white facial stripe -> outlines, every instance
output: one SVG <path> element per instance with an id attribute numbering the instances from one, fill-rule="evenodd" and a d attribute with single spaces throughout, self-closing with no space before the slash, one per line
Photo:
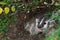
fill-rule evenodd
<path id="1" fill-rule="evenodd" d="M 40 23 L 39 25 L 41 25 L 44 19 L 45 18 L 43 18 Z"/>

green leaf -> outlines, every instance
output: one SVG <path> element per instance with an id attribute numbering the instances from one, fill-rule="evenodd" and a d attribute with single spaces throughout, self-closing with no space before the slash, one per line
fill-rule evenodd
<path id="1" fill-rule="evenodd" d="M 3 38 L 1 39 L 3 40 L 7 40 L 7 38 L 5 37 Z"/>

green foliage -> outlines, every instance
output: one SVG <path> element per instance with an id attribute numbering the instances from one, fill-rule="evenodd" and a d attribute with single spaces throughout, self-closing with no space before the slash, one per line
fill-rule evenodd
<path id="1" fill-rule="evenodd" d="M 60 13 L 56 12 L 57 13 L 53 13 L 51 17 L 51 18 L 55 20 L 60 19 Z"/>
<path id="2" fill-rule="evenodd" d="M 11 0 L 3 0 L 3 2 L 7 3 Z"/>
<path id="3" fill-rule="evenodd" d="M 6 40 L 8 39 L 4 37 L 3 39 L 2 37 L 2 40 Z"/>
<path id="4" fill-rule="evenodd" d="M 12 3 L 11 0 L 2 0 L 0 3 L 1 6 L 0 6 L 3 10 L 3 11 L 0 15 L 0 36 L 2 33 L 2 35 L 9 31 L 9 25 L 16 22 L 16 18 L 14 14 L 16 14 L 14 13 L 16 12 L 12 13 L 11 8 L 11 6 L 15 4 L 9 4 Z M 9 13 L 7 14 L 3 13 L 6 11 L 7 13 L 8 10 L 4 10 L 5 7 L 8 7 L 9 8 Z M 12 16 L 12 14 L 13 14 L 13 15 Z"/>
<path id="5" fill-rule="evenodd" d="M 10 38 L 6 37 L 4 37 L 0 40 L 10 40 Z"/>
<path id="6" fill-rule="evenodd" d="M 16 21 L 16 19 L 14 15 L 12 16 L 2 14 L 1 16 L 0 14 L 0 34 L 3 34 L 9 31 L 9 25 L 14 22 Z"/>
<path id="7" fill-rule="evenodd" d="M 34 5 L 38 5 L 39 4 L 39 0 L 33 0 L 32 3 Z"/>
<path id="8" fill-rule="evenodd" d="M 60 9 L 60 4 L 59 3 L 55 3 L 55 5 L 54 6 L 59 9 Z"/>
<path id="9" fill-rule="evenodd" d="M 59 28 L 56 30 L 53 29 L 51 32 L 51 35 L 46 37 L 45 40 L 60 40 L 60 28 Z"/>
<path id="10" fill-rule="evenodd" d="M 57 29 L 53 29 L 52 28 L 51 33 L 48 37 L 48 34 L 45 39 L 46 40 L 60 40 L 60 12 L 56 11 L 56 12 L 51 14 L 51 13 L 48 12 L 48 15 L 45 15 L 48 17 L 50 14 L 50 18 L 56 21 L 57 23 Z"/>
<path id="11" fill-rule="evenodd" d="M 47 18 L 51 17 L 52 13 L 53 12 L 50 11 L 46 12 L 45 17 L 49 17 Z"/>

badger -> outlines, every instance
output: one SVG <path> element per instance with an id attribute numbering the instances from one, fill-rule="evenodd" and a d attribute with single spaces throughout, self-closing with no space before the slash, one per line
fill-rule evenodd
<path id="1" fill-rule="evenodd" d="M 49 30 L 47 29 L 53 28 L 55 24 L 55 20 L 44 18 L 46 17 L 41 17 L 43 18 L 36 18 L 31 20 L 27 22 L 25 26 L 25 30 L 29 32 L 31 36 L 32 35 L 35 35 L 41 32 L 44 33 L 45 33 Z"/>

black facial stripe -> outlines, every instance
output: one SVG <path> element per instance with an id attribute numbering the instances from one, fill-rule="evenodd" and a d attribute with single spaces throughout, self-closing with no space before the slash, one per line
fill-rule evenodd
<path id="1" fill-rule="evenodd" d="M 40 28 L 45 27 L 43 26 L 47 23 L 45 23 L 46 19 L 45 17 L 43 21 L 40 26 L 40 23 L 42 19 L 44 18 L 42 17 L 41 19 L 40 17 L 41 20 L 40 19 L 38 23 L 38 28 Z"/>

